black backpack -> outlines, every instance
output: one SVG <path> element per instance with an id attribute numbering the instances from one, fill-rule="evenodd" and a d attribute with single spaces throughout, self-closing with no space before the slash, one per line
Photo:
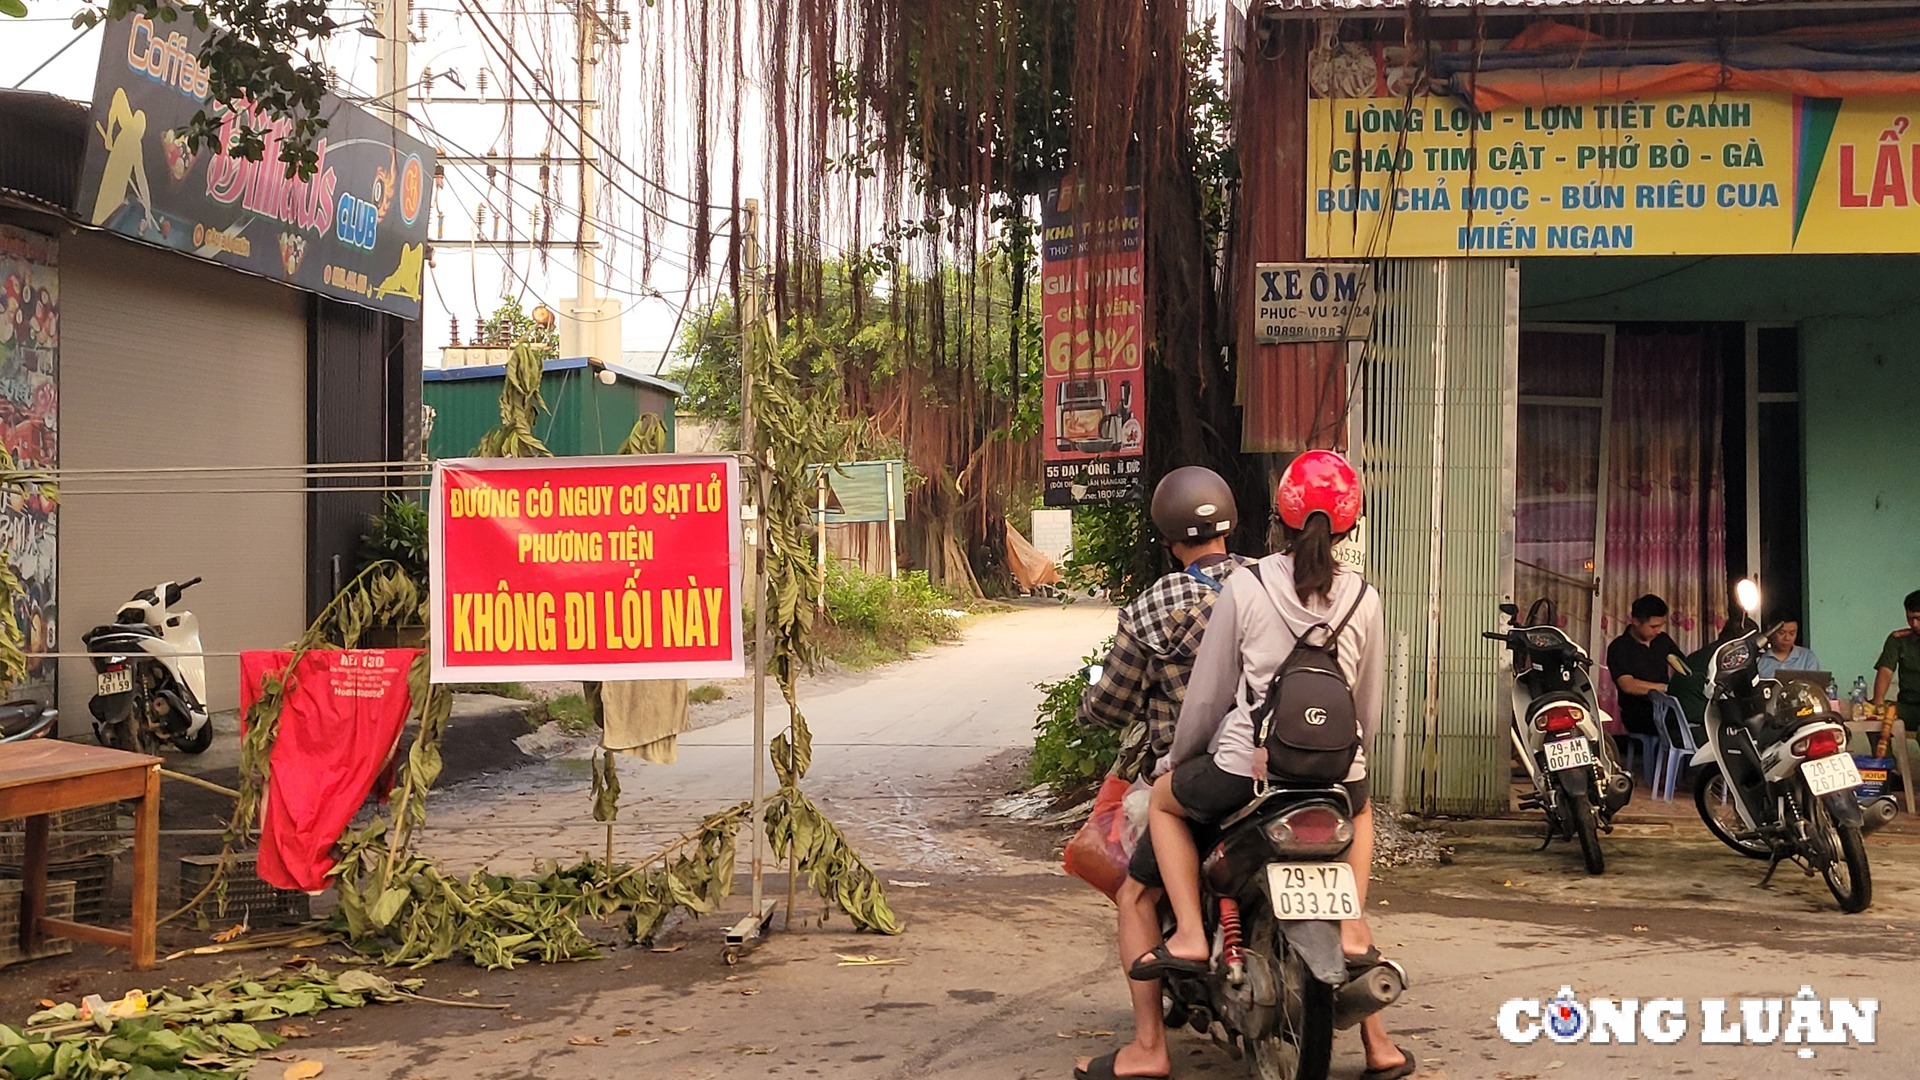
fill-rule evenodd
<path id="1" fill-rule="evenodd" d="M 1321 786 L 1344 782 L 1361 745 L 1360 728 L 1352 691 L 1339 662 L 1336 642 L 1366 597 L 1368 586 L 1364 585 L 1359 596 L 1337 625 L 1316 624 L 1297 639 L 1292 651 L 1279 667 L 1263 702 L 1253 715 L 1256 751 L 1265 750 L 1267 776 L 1284 783 Z"/>

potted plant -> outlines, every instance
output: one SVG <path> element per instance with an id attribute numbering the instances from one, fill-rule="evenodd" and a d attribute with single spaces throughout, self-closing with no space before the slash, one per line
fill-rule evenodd
<path id="1" fill-rule="evenodd" d="M 427 511 L 421 503 L 398 494 L 387 494 L 381 513 L 371 518 L 368 532 L 363 535 L 358 552 L 361 570 L 380 561 L 391 561 L 425 595 L 429 588 L 428 559 L 429 521 Z M 375 647 L 406 648 L 425 648 L 427 643 L 426 625 L 410 622 L 377 626 L 366 635 L 368 645 Z"/>

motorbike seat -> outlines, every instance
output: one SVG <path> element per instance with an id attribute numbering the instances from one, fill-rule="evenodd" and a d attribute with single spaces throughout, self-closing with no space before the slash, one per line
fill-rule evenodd
<path id="1" fill-rule="evenodd" d="M 30 701 L 17 701 L 0 704 L 0 741 L 13 741 L 32 737 L 50 725 L 55 714 L 39 703 Z"/>
<path id="2" fill-rule="evenodd" d="M 1259 796 L 1242 808 L 1221 821 L 1214 827 L 1216 832 L 1223 835 L 1237 826 L 1265 814 L 1310 801 L 1321 800 L 1334 802 L 1343 814 L 1352 814 L 1346 791 L 1342 786 L 1328 787 L 1276 787 Z"/>
<path id="3" fill-rule="evenodd" d="M 1529 720 L 1543 709 L 1552 705 L 1565 703 L 1579 705 L 1591 712 L 1595 711 L 1593 704 L 1583 695 L 1573 690 L 1562 690 L 1548 693 L 1535 698 L 1529 703 L 1528 716 Z"/>
<path id="4" fill-rule="evenodd" d="M 96 640 L 115 635 L 122 635 L 140 637 L 159 637 L 160 633 L 156 628 L 143 624 L 109 624 L 93 628 L 82 636 L 82 641 L 90 644 Z"/>

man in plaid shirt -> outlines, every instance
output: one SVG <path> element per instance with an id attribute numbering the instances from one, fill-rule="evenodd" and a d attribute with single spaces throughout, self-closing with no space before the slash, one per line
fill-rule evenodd
<path id="1" fill-rule="evenodd" d="M 1205 630 L 1221 584 L 1229 574 L 1250 561 L 1227 552 L 1224 534 L 1200 544 L 1173 543 L 1173 552 L 1186 569 L 1162 577 L 1119 613 L 1116 637 L 1097 680 L 1085 691 L 1078 718 L 1082 724 L 1127 731 L 1115 773 L 1129 780 L 1146 773 L 1168 751 L 1200 639 Z"/>
<path id="2" fill-rule="evenodd" d="M 1163 576 L 1120 612 L 1115 640 L 1099 676 L 1084 695 L 1078 717 L 1083 724 L 1126 730 L 1115 772 L 1126 779 L 1149 774 L 1169 749 L 1199 644 L 1224 578 L 1251 561 L 1229 553 L 1225 541 L 1238 519 L 1231 487 L 1217 474 L 1205 468 L 1187 467 L 1170 472 L 1155 489 L 1151 509 L 1154 524 L 1183 570 Z M 1076 1077 L 1109 1080 L 1118 1077 L 1164 1077 L 1170 1073 L 1159 981 L 1128 981 L 1137 1027 L 1134 1041 L 1116 1052 L 1077 1064 Z M 1128 875 L 1117 895 L 1122 970 L 1159 943 L 1158 892 Z"/>

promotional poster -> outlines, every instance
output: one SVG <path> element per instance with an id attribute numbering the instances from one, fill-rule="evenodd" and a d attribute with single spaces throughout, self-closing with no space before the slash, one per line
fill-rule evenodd
<path id="1" fill-rule="evenodd" d="M 76 213 L 91 225 L 340 300 L 416 320 L 420 315 L 434 153 L 428 146 L 331 94 L 320 105 L 328 124 L 314 147 L 320 160 L 310 178 L 288 177 L 279 156 L 281 140 L 292 126 L 255 111 L 224 111 L 222 148 L 243 123 L 266 133 L 262 161 L 245 161 L 210 146 L 190 152 L 184 132 L 197 111 L 223 107 L 208 101 L 208 73 L 196 60 L 205 37 L 187 22 L 159 23 L 137 13 L 108 24 L 94 97 L 92 128 Z"/>
<path id="2" fill-rule="evenodd" d="M 738 463 L 732 456 L 666 455 L 643 458 L 467 459 L 435 463 L 430 526 L 430 568 L 435 611 L 431 626 L 432 674 L 434 682 L 601 681 L 738 677 L 744 675 Z"/>
<path id="3" fill-rule="evenodd" d="M 1043 331 L 1045 342 L 1043 417 L 1043 488 L 1047 506 L 1123 501 L 1137 497 L 1141 489 L 1145 423 L 1143 249 L 1137 192 L 1129 191 L 1120 215 L 1110 220 L 1090 221 L 1083 207 L 1084 191 L 1069 180 L 1048 189 L 1043 206 Z"/>

